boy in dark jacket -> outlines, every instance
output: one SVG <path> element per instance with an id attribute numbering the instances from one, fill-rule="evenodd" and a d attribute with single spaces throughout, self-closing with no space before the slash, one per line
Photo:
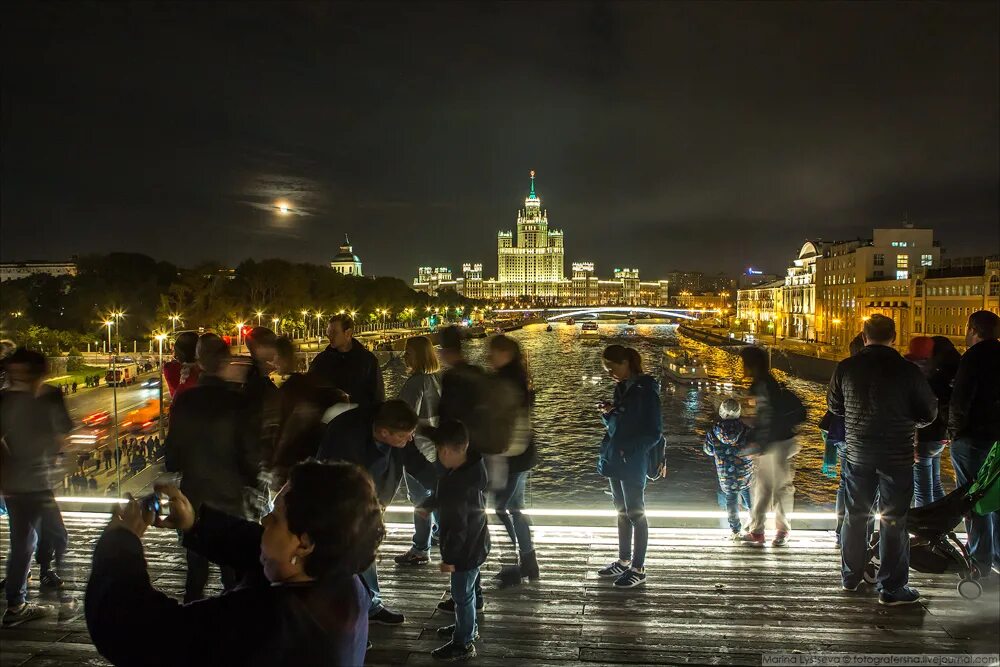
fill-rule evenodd
<path id="1" fill-rule="evenodd" d="M 469 435 L 464 425 L 456 420 L 448 420 L 432 431 L 431 437 L 437 450 L 438 461 L 447 471 L 439 478 L 435 492 L 417 510 L 424 514 L 436 509 L 440 519 L 440 531 L 441 571 L 451 574 L 451 594 L 455 604 L 455 624 L 438 630 L 438 636 L 451 637 L 450 643 L 432 651 L 432 657 L 447 661 L 468 659 L 476 656 L 474 641 L 478 637 L 476 617 L 477 596 L 481 597 L 480 570 L 490 551 L 490 537 L 485 511 L 485 494 L 487 487 L 487 474 L 485 464 L 478 455 L 469 452 Z"/>
<path id="2" fill-rule="evenodd" d="M 741 455 L 747 444 L 749 427 L 741 421 L 741 407 L 739 402 L 734 399 L 726 399 L 719 407 L 720 420 L 707 432 L 703 451 L 714 458 L 721 491 L 719 504 L 724 504 L 727 513 L 733 541 L 742 539 L 739 512 L 740 502 L 748 511 L 751 505 L 750 488 L 752 465 L 750 458 Z"/>

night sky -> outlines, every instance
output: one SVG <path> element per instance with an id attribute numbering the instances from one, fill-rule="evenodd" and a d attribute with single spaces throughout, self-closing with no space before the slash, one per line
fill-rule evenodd
<path id="1" fill-rule="evenodd" d="M 138 251 L 185 265 L 211 257 L 231 264 L 250 256 L 327 263 L 348 232 L 369 273 L 411 279 L 417 266 L 481 261 L 496 275 L 495 231 L 513 228 L 533 170 L 552 227 L 565 230 L 567 260 L 593 260 L 604 277 L 616 266 L 637 266 L 648 280 L 675 268 L 736 272 L 751 263 L 781 273 L 806 238 L 852 238 L 905 220 L 934 228 L 949 256 L 1000 252 L 999 196 L 998 3 L 500 3 L 206 4 L 17 4 L 2 13 L 2 259 L 55 258 L 113 250 Z M 276 216 L 273 203 L 287 198 L 296 214 Z"/>

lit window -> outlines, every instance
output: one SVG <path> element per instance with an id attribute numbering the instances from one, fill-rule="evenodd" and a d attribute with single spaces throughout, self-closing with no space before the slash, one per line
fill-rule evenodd
<path id="1" fill-rule="evenodd" d="M 908 274 L 909 272 L 905 270 L 897 270 L 896 273 L 896 279 L 899 280 L 904 280 L 908 279 Z"/>
<path id="2" fill-rule="evenodd" d="M 921 266 L 928 267 L 932 266 L 933 262 L 933 256 L 928 254 L 922 254 L 921 257 Z"/>
<path id="3" fill-rule="evenodd" d="M 883 266 L 884 264 L 885 255 L 881 253 L 876 253 L 874 256 L 874 266 Z"/>
<path id="4" fill-rule="evenodd" d="M 909 256 L 904 254 L 900 254 L 896 256 L 896 265 L 897 269 L 908 269 L 909 261 Z"/>

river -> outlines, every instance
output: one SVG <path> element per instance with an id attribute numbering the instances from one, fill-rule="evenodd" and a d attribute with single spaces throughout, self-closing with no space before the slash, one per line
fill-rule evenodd
<path id="1" fill-rule="evenodd" d="M 737 390 L 742 382 L 738 356 L 679 335 L 674 324 L 649 324 L 630 327 L 622 323 L 601 323 L 599 340 L 580 340 L 579 327 L 556 323 L 551 333 L 542 325 L 531 325 L 510 334 L 524 349 L 537 395 L 532 417 L 541 460 L 531 474 L 527 490 L 527 503 L 533 507 L 562 508 L 607 508 L 606 481 L 596 473 L 596 457 L 604 429 L 594 404 L 611 397 L 615 385 L 602 367 L 601 352 L 606 345 L 617 343 L 634 347 L 641 353 L 646 371 L 661 381 L 664 430 L 668 446 L 668 476 L 647 485 L 647 506 L 653 509 L 717 509 L 717 480 L 713 460 L 702 452 L 705 430 L 716 420 L 718 405 L 728 394 L 715 390 L 693 389 L 661 378 L 662 346 L 673 342 L 705 361 L 713 378 L 737 380 Z M 801 509 L 832 508 L 837 483 L 820 473 L 824 449 L 817 426 L 825 410 L 825 386 L 775 372 L 801 398 L 808 411 L 808 420 L 800 429 L 801 452 L 796 458 L 796 505 Z M 387 396 L 395 396 L 405 379 L 404 370 L 391 364 L 385 371 Z M 486 339 L 467 341 L 467 355 L 474 363 L 485 364 Z"/>

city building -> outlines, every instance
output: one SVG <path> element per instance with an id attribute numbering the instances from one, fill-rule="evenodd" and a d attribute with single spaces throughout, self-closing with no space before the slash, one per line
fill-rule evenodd
<path id="1" fill-rule="evenodd" d="M 816 269 L 817 261 L 822 254 L 823 245 L 822 241 L 807 241 L 801 248 L 798 256 L 787 270 L 787 274 L 785 278 L 782 299 L 782 309 L 778 318 L 782 336 L 810 341 L 817 339 L 815 322 L 816 308 Z"/>
<path id="2" fill-rule="evenodd" d="M 541 201 L 535 190 L 535 172 L 531 171 L 530 191 L 524 202 L 524 208 L 518 212 L 516 227 L 516 238 L 512 231 L 501 231 L 497 233 L 498 275 L 497 279 L 500 289 L 500 298 L 515 299 L 527 299 L 537 303 L 558 303 L 559 284 L 565 279 L 563 233 L 559 230 L 549 229 L 547 211 L 541 208 Z"/>
<path id="3" fill-rule="evenodd" d="M 730 308 L 731 302 L 731 296 L 729 292 L 724 292 L 717 294 L 706 293 L 700 294 L 690 294 L 682 291 L 682 293 L 671 296 L 671 306 L 678 308 L 701 310 L 719 310 L 726 311 Z"/>
<path id="4" fill-rule="evenodd" d="M 782 276 L 775 274 L 769 274 L 761 270 L 749 267 L 738 276 L 737 285 L 739 289 L 762 285 L 782 279 Z"/>
<path id="5" fill-rule="evenodd" d="M 738 290 L 737 301 L 736 328 L 759 336 L 770 335 L 777 337 L 779 328 L 779 320 L 783 307 L 783 297 L 785 282 L 782 278 L 770 282 Z"/>
<path id="6" fill-rule="evenodd" d="M 21 262 L 6 262 L 0 263 L 0 282 L 20 279 L 36 275 L 49 275 L 54 277 L 65 276 L 76 276 L 78 271 L 76 261 L 64 262 L 55 262 L 30 260 Z"/>
<path id="7" fill-rule="evenodd" d="M 933 230 L 916 228 L 911 224 L 898 228 L 873 230 L 873 238 L 830 243 L 824 246 L 823 255 L 816 261 L 816 283 L 817 295 L 815 321 L 817 341 L 843 348 L 860 331 L 865 318 L 875 312 L 885 313 L 896 321 L 898 346 L 906 346 L 914 330 L 910 297 L 910 282 L 917 271 L 939 266 L 940 250 L 933 237 Z"/>
<path id="8" fill-rule="evenodd" d="M 913 334 L 917 335 L 946 336 L 958 347 L 963 347 L 969 314 L 979 310 L 989 310 L 1000 315 L 1000 256 L 943 260 L 940 267 L 920 270 L 912 281 Z"/>
<path id="9" fill-rule="evenodd" d="M 330 263 L 330 267 L 336 272 L 344 275 L 363 276 L 361 259 L 353 252 L 353 248 L 346 233 L 345 235 L 344 242 L 339 248 L 339 252 Z"/>

